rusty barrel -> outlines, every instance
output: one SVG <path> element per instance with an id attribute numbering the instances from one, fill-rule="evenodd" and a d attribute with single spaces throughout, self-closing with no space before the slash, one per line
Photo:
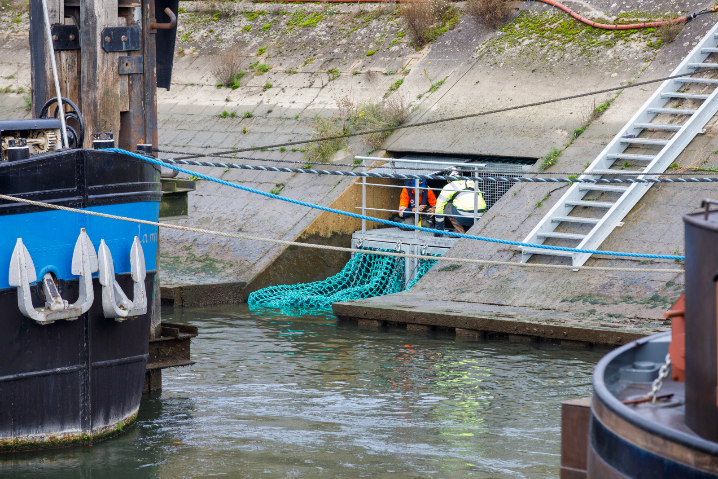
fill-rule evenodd
<path id="1" fill-rule="evenodd" d="M 685 343 L 685 397 L 686 425 L 703 439 L 718 442 L 718 369 L 716 288 L 718 277 L 718 200 L 703 200 L 703 211 L 684 215 L 686 252 L 685 267 L 685 318 L 686 322 Z"/>

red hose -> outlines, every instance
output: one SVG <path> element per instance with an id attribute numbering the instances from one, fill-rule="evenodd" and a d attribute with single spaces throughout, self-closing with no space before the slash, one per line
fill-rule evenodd
<path id="1" fill-rule="evenodd" d="M 536 0 L 558 8 L 564 11 L 578 21 L 596 28 L 610 30 L 624 30 L 648 28 L 654 28 L 670 24 L 679 24 L 691 20 L 700 14 L 718 11 L 718 4 L 709 10 L 680 17 L 670 20 L 632 24 L 604 24 L 595 22 L 584 17 L 576 13 L 564 5 L 554 0 Z M 331 3 L 380 3 L 385 0 L 321 0 Z M 290 3 L 316 2 L 316 0 L 283 0 Z M 419 0 L 393 0 L 402 3 L 406 3 Z M 272 2 L 276 0 L 254 0 L 257 1 Z M 459 0 L 450 0 L 453 1 L 461 1 Z"/>
<path id="2" fill-rule="evenodd" d="M 577 20 L 596 28 L 610 30 L 624 30 L 657 27 L 669 24 L 676 24 L 688 21 L 695 17 L 695 14 L 684 16 L 670 20 L 655 22 L 650 22 L 635 24 L 622 24 L 618 25 L 608 24 L 603 24 L 592 21 L 574 12 L 567 7 L 553 0 L 536 0 L 553 6 L 564 11 Z"/>

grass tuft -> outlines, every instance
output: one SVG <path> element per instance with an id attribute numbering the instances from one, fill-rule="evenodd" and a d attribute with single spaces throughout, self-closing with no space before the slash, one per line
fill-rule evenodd
<path id="1" fill-rule="evenodd" d="M 556 163 L 562 151 L 555 146 L 557 145 L 552 145 L 548 152 L 540 159 L 539 170 L 541 171 L 545 171 Z"/>

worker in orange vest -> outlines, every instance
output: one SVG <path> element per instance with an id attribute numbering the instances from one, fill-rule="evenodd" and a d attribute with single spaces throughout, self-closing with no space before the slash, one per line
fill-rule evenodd
<path id="1" fill-rule="evenodd" d="M 399 216 L 402 218 L 413 217 L 415 206 L 416 193 L 415 190 L 415 180 L 406 180 L 404 183 L 406 187 L 402 189 L 400 197 Z M 433 191 L 427 189 L 427 184 L 425 180 L 420 180 L 420 184 L 418 208 L 419 212 L 433 213 L 436 202 L 436 198 Z M 425 214 L 424 217 L 419 219 L 425 219 Z"/>

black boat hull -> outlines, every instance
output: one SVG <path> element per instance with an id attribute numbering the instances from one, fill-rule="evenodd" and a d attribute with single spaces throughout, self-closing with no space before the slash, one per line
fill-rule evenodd
<path id="1" fill-rule="evenodd" d="M 87 443 L 118 433 L 136 417 L 140 404 L 146 367 L 152 313 L 157 244 L 157 227 L 63 211 L 50 210 L 17 202 L 0 201 L 0 365 L 0 450 L 13 450 Z M 60 205 L 158 222 L 160 192 L 159 169 L 153 165 L 125 155 L 94 150 L 74 150 L 35 157 L 22 161 L 0 164 L 0 193 Z M 144 252 L 146 270 L 145 287 L 147 302 L 146 314 L 119 321 L 104 316 L 102 287 L 97 277 L 93 278 L 94 299 L 89 310 L 77 318 L 41 324 L 23 315 L 18 306 L 18 288 L 9 285 L 8 268 L 16 240 L 21 237 L 32 259 L 39 280 L 47 271 L 54 275 L 59 292 L 64 300 L 73 303 L 79 297 L 79 278 L 71 272 L 73 251 L 79 234 L 84 227 L 96 252 L 102 238 L 111 250 L 117 283 L 132 302 L 133 282 L 130 272 L 130 250 L 136 235 Z M 45 302 L 40 283 L 30 285 L 33 305 L 37 308 Z"/>

